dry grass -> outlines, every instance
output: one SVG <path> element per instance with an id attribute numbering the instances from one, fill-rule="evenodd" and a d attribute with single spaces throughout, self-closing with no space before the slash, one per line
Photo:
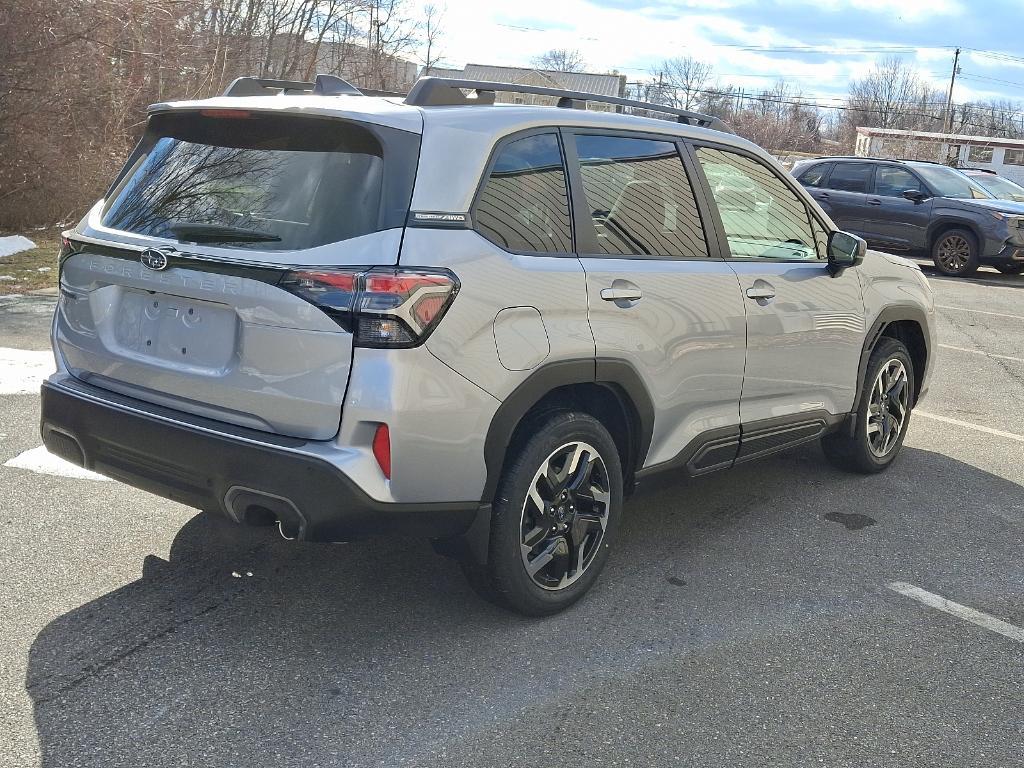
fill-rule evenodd
<path id="1" fill-rule="evenodd" d="M 58 278 L 57 257 L 59 248 L 60 228 L 54 228 L 43 230 L 32 230 L 28 232 L 7 234 L 23 234 L 36 244 L 36 248 L 0 258 L 0 295 L 26 292 L 45 288 L 56 287 Z"/>

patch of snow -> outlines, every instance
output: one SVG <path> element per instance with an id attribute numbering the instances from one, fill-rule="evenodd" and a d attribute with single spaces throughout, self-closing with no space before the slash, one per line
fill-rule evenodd
<path id="1" fill-rule="evenodd" d="M 71 463 L 48 452 L 45 446 L 39 446 L 22 453 L 6 462 L 3 466 L 27 470 L 40 474 L 98 481 L 111 481 L 107 477 L 90 471 Z"/>
<path id="2" fill-rule="evenodd" d="M 37 271 L 42 273 L 52 271 L 52 267 L 41 267 L 37 268 Z"/>
<path id="3" fill-rule="evenodd" d="M 37 244 L 25 237 L 20 235 L 13 236 L 8 236 L 0 237 L 0 258 L 35 248 Z"/>
<path id="4" fill-rule="evenodd" d="M 17 279 L 13 276 L 9 275 L 0 275 L 0 281 L 14 281 Z"/>
<path id="5" fill-rule="evenodd" d="M 32 351 L 0 347 L 0 394 L 38 394 L 41 384 L 56 368 L 53 353 L 49 351 Z"/>

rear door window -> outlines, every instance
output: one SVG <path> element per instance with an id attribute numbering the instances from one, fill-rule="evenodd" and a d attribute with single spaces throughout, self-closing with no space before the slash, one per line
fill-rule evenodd
<path id="1" fill-rule="evenodd" d="M 596 231 L 599 253 L 611 255 L 687 258 L 708 256 L 705 236 L 692 188 L 674 142 L 628 137 L 579 134 L 575 136 L 581 179 L 588 209 Z"/>
<path id="2" fill-rule="evenodd" d="M 906 190 L 922 191 L 920 183 L 914 175 L 906 169 L 894 166 L 879 166 L 876 170 L 874 186 L 876 196 L 901 197 Z"/>
<path id="3" fill-rule="evenodd" d="M 416 156 L 420 137 L 409 132 L 339 120 L 224 110 L 215 115 L 184 113 L 154 116 L 143 142 L 142 149 L 118 186 L 101 220 L 104 226 L 150 236 L 264 250 L 307 249 L 402 225 L 408 212 L 414 173 L 407 160 Z"/>
<path id="4" fill-rule="evenodd" d="M 870 188 L 873 166 L 865 163 L 836 163 L 828 179 L 827 187 L 834 190 L 862 193 L 868 193 Z"/>
<path id="5" fill-rule="evenodd" d="M 555 133 L 544 133 L 512 141 L 500 149 L 490 173 L 479 195 L 473 217 L 476 230 L 503 249 L 514 252 L 569 253 L 573 251 L 565 170 L 558 138 Z"/>

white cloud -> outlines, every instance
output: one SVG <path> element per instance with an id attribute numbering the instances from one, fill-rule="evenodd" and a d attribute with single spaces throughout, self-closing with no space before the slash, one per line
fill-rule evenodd
<path id="1" fill-rule="evenodd" d="M 885 15 L 910 22 L 929 20 L 937 17 L 958 16 L 966 12 L 966 8 L 960 0 L 818 0 L 817 6 L 830 10 L 838 11 L 852 8 L 856 10 Z"/>
<path id="2" fill-rule="evenodd" d="M 648 78 L 664 59 L 687 54 L 712 64 L 717 81 L 752 90 L 771 87 L 776 77 L 790 79 L 794 87 L 824 103 L 844 95 L 849 81 L 864 76 L 884 53 L 845 54 L 844 50 L 911 47 L 905 42 L 830 40 L 836 54 L 766 53 L 741 47 L 803 47 L 818 41 L 798 38 L 787 30 L 787 22 L 812 0 L 777 0 L 779 27 L 749 25 L 742 13 L 727 12 L 759 2 L 755 0 L 656 0 L 631 8 L 606 7 L 587 0 L 519 0 L 512 6 L 477 0 L 447 0 L 441 49 L 445 64 L 458 67 L 470 62 L 514 66 L 529 66 L 531 59 L 553 48 L 579 49 L 590 71 L 620 71 L 631 80 Z M 944 16 L 953 17 L 965 11 L 961 0 L 815 0 L 815 7 L 831 11 L 851 10 L 862 15 L 882 14 L 907 21 Z M 941 49 L 923 49 L 903 55 L 937 83 L 951 53 Z"/>

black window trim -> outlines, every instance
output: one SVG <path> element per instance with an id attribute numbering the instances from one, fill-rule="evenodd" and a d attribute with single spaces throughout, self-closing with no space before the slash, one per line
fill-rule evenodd
<path id="1" fill-rule="evenodd" d="M 569 166 L 566 146 L 558 126 L 550 125 L 521 130 L 504 136 L 493 145 L 482 175 L 478 182 L 468 214 L 469 218 L 468 228 L 492 245 L 506 253 L 527 256 L 565 258 L 576 258 L 577 240 L 572 190 L 569 174 Z M 477 213 L 481 196 L 499 156 L 506 146 L 519 140 L 540 135 L 554 135 L 559 146 L 563 172 L 566 181 L 571 251 L 547 251 L 509 250 L 501 244 L 496 243 L 477 228 Z"/>
<path id="2" fill-rule="evenodd" d="M 569 173 L 570 197 L 575 232 L 579 238 L 575 241 L 579 258 L 657 261 L 661 262 L 682 261 L 693 261 L 706 262 L 725 259 L 718 233 L 713 226 L 709 226 L 710 209 L 687 151 L 685 138 L 673 134 L 594 127 L 563 126 L 559 129 L 563 135 L 563 148 Z M 575 141 L 576 135 L 590 135 L 649 140 L 670 143 L 675 146 L 694 197 L 702 228 L 704 232 L 707 255 L 689 256 L 674 256 L 635 254 L 612 254 L 599 252 L 596 232 L 586 199 Z"/>
<path id="3" fill-rule="evenodd" d="M 804 208 L 808 215 L 808 223 L 817 222 L 829 238 L 836 229 L 818 215 L 817 208 L 809 203 L 813 200 L 805 187 L 789 174 L 781 174 L 760 156 L 742 147 L 705 140 L 694 140 L 685 141 L 692 162 L 699 172 L 697 178 L 707 201 L 714 202 L 712 190 L 697 156 L 697 150 L 702 147 L 734 153 L 759 163 L 770 171 L 804 203 Z M 822 258 L 812 261 L 805 259 L 766 259 L 734 257 L 729 249 L 727 237 L 717 204 L 711 205 L 711 215 L 717 238 L 722 245 L 721 251 L 722 257 L 726 262 L 768 264 L 795 264 L 828 266 L 827 254 Z"/>

